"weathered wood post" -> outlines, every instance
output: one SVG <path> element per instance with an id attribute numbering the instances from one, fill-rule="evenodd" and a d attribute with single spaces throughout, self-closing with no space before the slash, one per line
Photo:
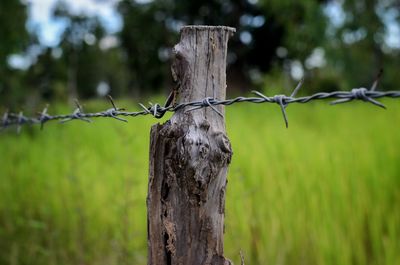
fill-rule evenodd
<path id="1" fill-rule="evenodd" d="M 223 256 L 223 248 L 225 195 L 227 181 L 226 176 L 232 153 L 230 143 L 226 135 L 224 118 L 210 108 L 206 108 L 190 111 L 183 109 L 177 111 L 169 121 L 162 125 L 154 125 L 151 130 L 149 183 L 147 200 L 148 222 L 148 265 L 228 265 L 232 263 Z M 226 61 L 228 40 L 236 29 L 222 26 L 186 26 L 181 29 L 181 40 L 174 48 L 173 73 L 180 84 L 179 93 L 179 102 L 186 102 L 211 97 L 225 100 L 226 82 Z M 218 111 L 224 114 L 224 106 L 217 106 Z"/>

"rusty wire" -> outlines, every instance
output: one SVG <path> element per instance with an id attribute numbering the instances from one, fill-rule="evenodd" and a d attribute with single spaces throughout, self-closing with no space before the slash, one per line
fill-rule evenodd
<path id="1" fill-rule="evenodd" d="M 400 91 L 375 91 L 378 81 L 378 77 L 370 89 L 362 88 L 355 88 L 349 91 L 320 92 L 309 96 L 299 97 L 295 97 L 303 83 L 302 79 L 290 96 L 282 95 L 277 95 L 269 97 L 257 91 L 251 91 L 256 96 L 250 97 L 238 97 L 224 100 L 208 97 L 203 99 L 169 106 L 149 103 L 147 107 L 142 104 L 139 104 L 142 110 L 133 112 L 129 112 L 122 108 L 118 108 L 110 95 L 108 98 L 112 107 L 104 111 L 89 113 L 85 113 L 76 99 L 76 108 L 71 114 L 53 115 L 48 114 L 48 105 L 41 111 L 38 117 L 28 117 L 23 115 L 23 111 L 18 114 L 6 111 L 3 115 L 0 123 L 1 129 L 11 126 L 17 126 L 17 132 L 19 133 L 22 125 L 31 124 L 40 124 L 41 129 L 43 129 L 44 124 L 50 121 L 58 120 L 61 124 L 73 120 L 79 120 L 87 122 L 91 122 L 91 118 L 106 117 L 116 119 L 123 122 L 128 122 L 123 117 L 132 117 L 150 115 L 156 118 L 161 118 L 168 112 L 175 112 L 180 110 L 191 111 L 204 108 L 209 107 L 222 116 L 222 114 L 214 107 L 220 105 L 228 106 L 233 104 L 246 102 L 259 104 L 264 103 L 274 103 L 279 105 L 285 122 L 286 127 L 288 127 L 288 121 L 286 111 L 288 105 L 294 103 L 307 103 L 315 100 L 330 99 L 337 99 L 330 103 L 331 105 L 349 102 L 356 100 L 368 102 L 382 108 L 386 107 L 376 99 L 385 97 L 390 98 L 396 98 L 400 97 Z"/>

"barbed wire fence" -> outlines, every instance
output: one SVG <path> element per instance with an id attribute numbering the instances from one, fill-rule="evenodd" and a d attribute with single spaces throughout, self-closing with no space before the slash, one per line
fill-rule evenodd
<path id="1" fill-rule="evenodd" d="M 133 117 L 150 115 L 157 119 L 161 118 L 168 112 L 175 112 L 180 110 L 191 111 L 208 107 L 212 109 L 221 116 L 224 115 L 214 107 L 220 105 L 228 106 L 239 103 L 253 103 L 257 104 L 268 103 L 274 103 L 280 106 L 284 121 L 288 129 L 288 121 L 286 109 L 289 104 L 298 103 L 308 103 L 315 100 L 336 99 L 329 104 L 333 105 L 357 100 L 368 102 L 382 108 L 386 108 L 382 103 L 376 100 L 380 98 L 400 98 L 400 91 L 378 91 L 376 90 L 381 73 L 379 74 L 370 89 L 364 88 L 354 88 L 349 91 L 319 92 L 312 95 L 301 97 L 295 97 L 302 85 L 304 80 L 300 81 L 290 96 L 282 95 L 267 96 L 260 92 L 256 91 L 252 91 L 255 97 L 245 97 L 241 96 L 231 99 L 221 100 L 209 97 L 194 101 L 172 105 L 162 105 L 149 103 L 149 107 L 139 103 L 142 110 L 130 112 L 122 108 L 117 107 L 112 97 L 108 96 L 110 102 L 112 107 L 103 111 L 91 113 L 85 113 L 82 107 L 76 99 L 76 108 L 71 114 L 50 115 L 48 111 L 49 104 L 40 112 L 38 117 L 30 117 L 24 116 L 23 112 L 15 113 L 7 111 L 3 114 L 1 121 L 1 130 L 11 126 L 17 126 L 17 133 L 20 133 L 22 125 L 40 124 L 40 128 L 43 129 L 45 123 L 52 121 L 57 121 L 64 123 L 75 120 L 79 120 L 87 122 L 92 122 L 91 118 L 113 118 L 123 122 L 128 122 L 124 117 Z"/>

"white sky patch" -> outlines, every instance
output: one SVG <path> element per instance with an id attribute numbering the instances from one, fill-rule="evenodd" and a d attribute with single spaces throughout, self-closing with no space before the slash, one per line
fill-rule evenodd
<path id="1" fill-rule="evenodd" d="M 258 0 L 248 0 L 248 4 L 249 3 L 254 5 L 258 3 Z"/>
<path id="2" fill-rule="evenodd" d="M 252 37 L 251 33 L 247 31 L 242 31 L 244 32 L 241 32 L 239 37 L 241 42 L 246 45 L 250 44 L 253 38 Z"/>
<path id="3" fill-rule="evenodd" d="M 70 9 L 73 14 L 82 14 L 92 16 L 98 16 L 101 20 L 103 22 L 104 26 L 109 32 L 114 33 L 120 30 L 122 25 L 122 21 L 115 9 L 115 5 L 119 2 L 115 0 L 110 0 L 106 1 L 106 0 L 101 1 L 97 0 L 80 0 L 78 1 L 66 1 Z"/>
<path id="4" fill-rule="evenodd" d="M 343 41 L 347 44 L 352 44 L 362 40 L 367 36 L 367 31 L 363 28 L 359 28 L 359 29 L 355 31 L 351 31 L 345 30 L 342 35 L 342 37 Z"/>
<path id="5" fill-rule="evenodd" d="M 86 33 L 84 37 L 84 40 L 87 45 L 94 45 L 96 42 L 97 41 L 96 36 L 90 33 Z"/>
<path id="6" fill-rule="evenodd" d="M 107 95 L 110 91 L 110 86 L 107 82 L 103 81 L 99 82 L 99 83 L 96 88 L 96 93 L 97 91 L 98 96 L 103 97 Z"/>
<path id="7" fill-rule="evenodd" d="M 62 33 L 66 25 L 66 21 L 52 18 L 52 12 L 58 0 L 27 0 L 29 7 L 29 17 L 27 27 L 30 31 L 37 31 L 40 41 L 43 45 L 53 47 L 58 45 Z M 103 25 L 109 34 L 118 32 L 122 27 L 122 19 L 116 10 L 116 5 L 119 0 L 105 0 L 101 1 L 97 0 L 76 0 L 72 1 L 66 1 L 67 5 L 72 13 L 77 15 L 82 14 L 90 16 L 98 16 Z"/>
<path id="8" fill-rule="evenodd" d="M 66 26 L 66 21 L 62 20 L 49 20 L 48 22 L 37 24 L 37 28 L 36 28 L 40 42 L 46 46 L 53 47 L 57 46 L 59 43 L 64 30 Z"/>
<path id="9" fill-rule="evenodd" d="M 29 19 L 35 22 L 40 23 L 45 23 L 49 21 L 49 18 L 51 14 L 51 10 L 55 2 L 55 0 L 28 0 L 27 2 L 29 6 Z"/>
<path id="10" fill-rule="evenodd" d="M 304 69 L 302 64 L 299 60 L 295 60 L 291 62 L 290 69 L 290 74 L 293 79 L 298 81 L 299 80 L 304 77 Z"/>
<path id="11" fill-rule="evenodd" d="M 263 26 L 265 22 L 265 17 L 261 15 L 255 16 L 253 16 L 249 14 L 245 14 L 240 17 L 240 24 L 243 26 L 250 26 L 256 28 Z"/>
<path id="12" fill-rule="evenodd" d="M 376 12 L 386 27 L 385 34 L 383 38 L 385 43 L 389 48 L 394 49 L 400 49 L 400 27 L 399 20 L 400 12 L 395 8 L 388 8 L 385 5 L 385 1 L 378 2 L 376 9 Z M 334 36 L 336 29 L 340 28 L 345 23 L 346 19 L 346 15 L 343 9 L 343 0 L 329 2 L 325 7 L 323 11 L 325 15 L 329 19 L 330 25 L 328 25 L 327 32 L 328 36 Z M 354 43 L 360 40 L 365 37 L 365 32 L 362 30 L 357 30 L 353 32 L 345 32 L 342 37 L 344 41 L 349 44 Z"/>
<path id="13" fill-rule="evenodd" d="M 387 30 L 387 34 L 385 38 L 385 40 L 388 46 L 392 48 L 400 49 L 400 29 L 399 25 L 388 25 Z"/>
<path id="14" fill-rule="evenodd" d="M 32 32 L 37 32 L 40 42 L 48 46 L 56 46 L 64 28 L 64 26 L 60 21 L 51 20 L 51 15 L 52 9 L 55 3 L 55 0 L 28 0 L 28 16 L 27 29 Z"/>
<path id="15" fill-rule="evenodd" d="M 319 47 L 316 47 L 311 54 L 305 61 L 305 65 L 307 69 L 311 69 L 324 67 L 326 64 L 325 54 L 325 50 L 323 48 Z"/>
<path id="16" fill-rule="evenodd" d="M 325 15 L 329 18 L 330 22 L 334 27 L 338 27 L 342 26 L 345 21 L 346 17 L 342 7 L 342 2 L 340 1 L 331 1 L 325 6 L 324 11 L 323 9 Z"/>
<path id="17" fill-rule="evenodd" d="M 30 67 L 31 63 L 29 59 L 25 56 L 18 54 L 13 54 L 9 56 L 8 55 L 7 62 L 10 67 L 11 67 L 15 69 L 26 70 Z"/>
<path id="18" fill-rule="evenodd" d="M 113 35 L 108 35 L 100 40 L 99 45 L 100 49 L 103 50 L 107 50 L 115 47 L 119 45 L 119 41 L 117 37 Z"/>
<path id="19" fill-rule="evenodd" d="M 147 4 L 152 2 L 155 0 L 135 0 L 136 3 L 141 4 Z"/>
<path id="20" fill-rule="evenodd" d="M 376 11 L 384 23 L 386 28 L 385 32 L 385 36 L 384 38 L 387 45 L 391 48 L 400 49 L 400 25 L 398 21 L 398 20 L 400 16 L 400 12 L 396 9 L 395 8 L 385 9 L 382 7 L 378 6 L 377 10 Z"/>
<path id="21" fill-rule="evenodd" d="M 37 45 L 33 45 L 29 47 L 28 46 L 27 52 L 23 54 L 12 54 L 7 57 L 7 62 L 9 66 L 15 69 L 25 70 L 29 68 L 30 66 L 36 62 L 38 56 L 43 52 L 43 48 L 41 46 Z"/>

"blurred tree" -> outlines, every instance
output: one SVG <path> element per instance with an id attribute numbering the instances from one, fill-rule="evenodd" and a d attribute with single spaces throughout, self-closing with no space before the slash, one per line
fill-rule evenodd
<path id="1" fill-rule="evenodd" d="M 15 0 L 13 1 L 0 1 L 0 23 L 1 27 L 0 34 L 0 101 L 5 102 L 13 102 L 19 98 L 19 93 L 22 88 L 21 77 L 23 74 L 10 68 L 7 61 L 8 56 L 14 53 L 18 53 L 24 51 L 29 40 L 29 36 L 25 26 L 27 18 L 27 6 L 20 1 Z"/>
<path id="2" fill-rule="evenodd" d="M 97 17 L 92 17 L 81 15 L 76 15 L 71 12 L 66 2 L 58 2 L 53 15 L 55 19 L 59 19 L 65 21 L 65 28 L 61 36 L 60 42 L 57 48 L 53 49 L 47 49 L 46 52 L 39 56 L 37 62 L 30 70 L 30 84 L 37 87 L 41 87 L 41 91 L 43 95 L 48 97 L 63 95 L 60 88 L 63 83 L 66 88 L 66 93 L 70 99 L 79 98 L 86 98 L 96 96 L 97 88 L 100 83 L 106 83 L 112 90 L 113 94 L 121 94 L 126 91 L 127 84 L 126 83 L 127 77 L 121 49 L 114 42 L 114 45 L 101 45 L 106 41 L 113 38 L 113 36 L 108 35 Z"/>
<path id="3" fill-rule="evenodd" d="M 398 89 L 397 74 L 400 64 L 400 41 L 397 36 L 398 44 L 388 43 L 388 37 L 393 37 L 389 29 L 393 27 L 400 27 L 400 6 L 398 1 L 394 0 L 377 1 L 373 0 L 346 0 L 341 6 L 344 15 L 344 19 L 342 23 L 336 27 L 331 35 L 327 44 L 328 56 L 333 65 L 347 83 L 348 86 L 360 85 L 368 87 L 372 84 L 372 80 L 382 67 L 386 71 L 381 84 L 382 89 Z"/>
<path id="4" fill-rule="evenodd" d="M 40 43 L 34 32 L 28 33 L 25 28 L 27 16 L 26 7 L 21 1 L 0 1 L 1 40 L 0 45 L 0 101 L 13 103 L 27 94 L 35 94 L 39 97 L 90 97 L 110 91 L 118 96 L 129 92 L 137 96 L 143 93 L 153 93 L 172 86 L 169 65 L 172 47 L 178 40 L 180 27 L 187 24 L 228 25 L 238 29 L 231 41 L 228 54 L 228 85 L 231 90 L 245 89 L 258 84 L 262 85 L 268 80 L 284 79 L 276 82 L 292 88 L 291 81 L 296 68 L 310 77 L 304 91 L 347 89 L 352 85 L 368 86 L 379 69 L 383 67 L 385 71 L 382 87 L 386 89 L 397 89 L 396 72 L 400 65 L 400 44 L 387 44 L 393 25 L 400 26 L 400 8 L 397 0 L 350 0 L 346 1 L 320 0 L 295 1 L 291 0 L 207 0 L 203 1 L 163 0 L 143 1 L 121 0 L 117 6 L 123 20 L 123 27 L 117 36 L 109 35 L 97 17 L 73 14 L 67 1 L 59 1 L 54 13 L 54 18 L 65 22 L 65 28 L 57 48 L 40 47 L 41 52 L 26 71 L 11 69 L 6 60 L 10 54 L 27 51 L 29 45 L 39 47 Z M 343 21 L 335 24 L 326 14 L 326 8 L 334 4 L 343 15 Z M 311 60 L 313 56 L 323 62 L 317 68 Z M 266 73 L 270 73 L 276 77 L 264 78 Z"/>
<path id="5" fill-rule="evenodd" d="M 257 81 L 261 74 L 270 70 L 274 62 L 283 63 L 283 59 L 276 55 L 277 47 L 284 46 L 289 52 L 288 57 L 303 59 L 309 56 L 313 49 L 324 42 L 324 36 L 327 20 L 322 11 L 322 6 L 327 2 L 322 0 L 294 1 L 285 0 L 263 1 L 233 0 L 221 1 L 217 0 L 197 1 L 172 0 L 164 1 L 157 0 L 144 3 L 128 0 L 120 1 L 119 8 L 123 18 L 124 24 L 121 34 L 122 45 L 128 56 L 128 62 L 131 74 L 131 87 L 144 91 L 157 91 L 169 78 L 168 66 L 164 62 L 169 56 L 167 47 L 171 47 L 177 42 L 179 27 L 188 24 L 223 25 L 235 27 L 238 31 L 230 42 L 228 58 L 229 67 L 228 72 L 228 83 L 230 87 L 245 88 L 252 81 Z"/>
<path id="6" fill-rule="evenodd" d="M 65 98 L 65 93 L 63 93 L 63 89 L 67 80 L 65 70 L 65 66 L 58 58 L 60 50 L 56 49 L 49 48 L 45 48 L 43 52 L 36 59 L 36 63 L 31 66 L 27 71 L 26 76 L 26 85 L 29 89 L 30 93 L 29 94 L 30 98 L 43 98 L 48 100 L 53 98 L 56 96 L 60 99 Z"/>
<path id="7" fill-rule="evenodd" d="M 329 0 L 310 0 L 304 1 L 282 0 L 265 0 L 260 2 L 264 12 L 268 18 L 268 16 L 275 15 L 277 22 L 284 30 L 284 36 L 282 44 L 288 51 L 288 57 L 294 58 L 303 61 L 310 55 L 314 48 L 324 44 L 325 39 L 324 37 L 328 20 L 327 19 L 323 12 L 323 8 Z"/>
<path id="8" fill-rule="evenodd" d="M 29 39 L 27 29 L 26 31 L 25 25 L 27 17 L 26 6 L 20 1 L 0 1 L 0 23 L 1 27 L 0 36 L 0 71 L 4 71 L 7 66 L 6 60 L 8 55 L 20 52 L 24 50 Z"/>
<path id="9" fill-rule="evenodd" d="M 164 14 L 162 8 L 161 10 L 157 3 L 143 4 L 138 4 L 133 1 L 121 1 L 118 8 L 123 18 L 124 24 L 123 28 L 120 34 L 121 42 L 122 47 L 126 53 L 127 57 L 127 64 L 129 68 L 130 80 L 129 86 L 131 91 L 137 96 L 142 92 L 146 90 L 152 92 L 158 91 L 161 85 L 165 83 L 168 66 L 165 62 L 169 55 L 165 53 L 168 46 L 172 44 L 172 40 L 176 35 L 166 30 L 160 19 L 163 19 Z"/>
<path id="10" fill-rule="evenodd" d="M 119 10 L 123 16 L 124 24 L 121 34 L 122 46 L 127 52 L 131 78 L 131 87 L 144 91 L 157 91 L 166 84 L 165 80 L 170 80 L 169 66 L 165 61 L 169 59 L 171 47 L 176 43 L 180 27 L 187 24 L 224 25 L 236 27 L 239 31 L 230 42 L 230 51 L 227 59 L 231 65 L 228 71 L 236 74 L 228 74 L 228 77 L 235 77 L 235 83 L 241 85 L 248 81 L 247 70 L 254 66 L 267 70 L 275 49 L 280 42 L 282 31 L 280 27 L 273 23 L 272 17 L 270 23 L 265 23 L 265 19 L 258 7 L 246 1 L 219 1 L 215 0 L 203 1 L 170 1 L 152 1 L 145 4 L 141 4 L 134 1 L 122 1 L 119 5 Z M 250 43 L 258 45 L 252 48 Z M 268 38 L 269 42 L 261 41 Z M 264 43 L 268 47 L 261 47 Z M 258 40 L 253 40 L 254 36 Z"/>
<path id="11" fill-rule="evenodd" d="M 67 68 L 67 86 L 68 94 L 71 99 L 78 97 L 78 85 L 80 93 L 86 96 L 94 96 L 96 82 L 98 82 L 101 77 L 97 76 L 98 72 L 95 67 L 98 65 L 97 57 L 98 58 L 99 49 L 95 43 L 104 36 L 104 32 L 97 18 L 92 18 L 81 15 L 75 15 L 71 13 L 66 3 L 60 1 L 54 12 L 54 17 L 66 21 L 67 25 L 62 35 L 59 47 L 62 49 L 62 58 Z"/>

